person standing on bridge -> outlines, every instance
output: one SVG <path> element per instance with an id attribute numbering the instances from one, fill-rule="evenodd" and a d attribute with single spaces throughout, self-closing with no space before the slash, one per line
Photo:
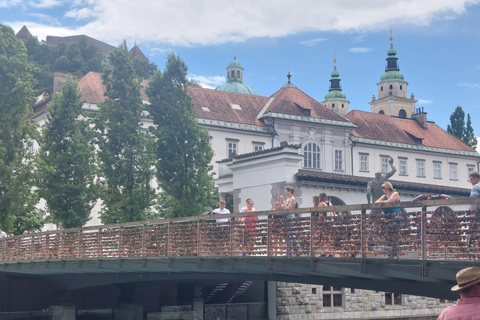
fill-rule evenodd
<path id="1" fill-rule="evenodd" d="M 386 246 L 384 250 L 388 255 L 389 258 L 394 258 L 398 259 L 399 243 L 400 237 L 400 226 L 402 217 L 400 214 L 402 213 L 401 208 L 386 208 L 382 210 L 385 214 L 386 233 Z M 400 202 L 400 198 L 399 193 L 393 188 L 392 183 L 386 182 L 382 184 L 382 190 L 385 194 L 375 201 L 375 203 L 393 203 Z"/>
<path id="2" fill-rule="evenodd" d="M 469 180 L 473 187 L 472 186 L 470 197 L 475 198 L 480 198 L 480 174 L 477 172 L 473 172 L 469 174 Z M 469 207 L 471 211 L 479 210 L 480 208 L 480 204 L 473 204 Z"/>
<path id="3" fill-rule="evenodd" d="M 457 300 L 456 304 L 448 307 L 442 311 L 437 320 L 480 320 L 480 267 L 470 267 L 460 270 L 456 275 L 457 285 L 451 288 L 452 291 L 458 291 L 461 298 Z"/>

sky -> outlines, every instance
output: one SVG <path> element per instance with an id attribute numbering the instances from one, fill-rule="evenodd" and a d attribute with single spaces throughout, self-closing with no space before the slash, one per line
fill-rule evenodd
<path id="1" fill-rule="evenodd" d="M 400 70 L 408 84 L 408 95 L 413 94 L 418 101 L 416 106 L 427 112 L 427 118 L 446 130 L 456 106 L 461 106 L 466 114 L 471 114 L 475 135 L 480 137 L 480 0 L 399 0 L 395 1 L 373 0 L 247 0 L 239 1 L 217 0 L 25 0 L 0 0 L 0 23 L 10 25 L 16 33 L 24 25 L 42 41 L 47 35 L 64 36 L 84 34 L 115 46 L 119 45 L 125 40 L 129 48 L 136 44 L 163 71 L 168 54 L 174 52 L 182 58 L 188 67 L 189 76 L 199 81 L 205 86 L 214 88 L 226 82 L 226 67 L 235 57 L 244 67 L 244 82 L 253 87 L 261 96 L 271 96 L 287 82 L 286 73 L 292 73 L 292 84 L 321 103 L 328 90 L 335 57 L 343 91 L 350 102 L 350 109 L 369 111 L 372 96 L 378 97 L 377 84 L 385 70 L 386 60 L 392 34 Z"/>

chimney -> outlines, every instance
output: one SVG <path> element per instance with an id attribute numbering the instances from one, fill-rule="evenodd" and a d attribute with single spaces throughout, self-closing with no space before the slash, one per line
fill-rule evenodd
<path id="1" fill-rule="evenodd" d="M 54 94 L 62 90 L 63 85 L 66 79 L 65 78 L 67 73 L 59 71 L 55 71 L 57 72 L 54 72 L 53 91 Z"/>
<path id="2" fill-rule="evenodd" d="M 428 113 L 424 112 L 423 107 L 421 108 L 417 108 L 415 114 L 412 115 L 412 116 L 420 125 L 423 129 L 427 129 L 427 114 Z"/>

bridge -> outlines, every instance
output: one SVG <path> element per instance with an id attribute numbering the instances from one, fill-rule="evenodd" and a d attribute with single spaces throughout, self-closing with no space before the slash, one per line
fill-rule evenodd
<path id="1" fill-rule="evenodd" d="M 457 295 L 450 291 L 457 271 L 467 266 L 480 266 L 480 216 L 474 212 L 434 210 L 439 207 L 467 207 L 472 203 L 480 203 L 480 199 L 457 199 L 427 200 L 394 204 L 350 205 L 327 207 L 210 216 L 206 215 L 174 219 L 166 219 L 43 232 L 0 239 L 0 275 L 6 279 L 24 278 L 53 284 L 65 291 L 110 284 L 148 282 L 184 282 L 207 283 L 253 280 L 294 282 L 366 289 L 450 299 L 456 299 Z M 403 212 L 396 214 L 374 213 L 382 209 L 393 206 L 402 208 Z M 327 215 L 327 211 L 336 211 L 336 216 Z"/>

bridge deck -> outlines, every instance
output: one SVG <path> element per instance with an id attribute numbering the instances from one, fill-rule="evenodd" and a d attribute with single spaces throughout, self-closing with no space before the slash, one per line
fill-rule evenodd
<path id="1" fill-rule="evenodd" d="M 480 249 L 480 218 L 470 211 L 442 212 L 427 211 L 427 206 L 456 205 L 479 201 L 475 199 L 456 199 L 404 203 L 396 206 L 411 210 L 396 214 L 371 213 L 378 209 L 392 205 L 363 205 L 330 207 L 326 210 L 335 210 L 340 215 L 331 217 L 321 214 L 327 211 L 321 208 L 310 208 L 279 212 L 274 211 L 221 216 L 229 222 L 217 222 L 215 217 L 207 216 L 149 221 L 46 232 L 0 239 L 0 273 L 51 277 L 71 288 L 119 282 L 142 281 L 173 281 L 264 280 L 312 283 L 386 291 L 392 291 L 392 283 L 396 292 L 438 297 L 453 296 L 448 291 L 457 271 L 466 266 L 479 265 Z M 97 274 L 103 277 L 90 277 Z"/>

